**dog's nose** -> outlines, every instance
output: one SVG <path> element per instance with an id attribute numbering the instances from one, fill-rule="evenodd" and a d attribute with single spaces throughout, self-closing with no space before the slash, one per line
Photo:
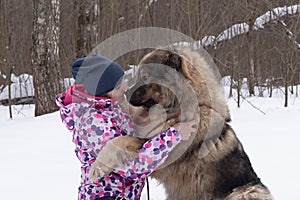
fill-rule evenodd
<path id="1" fill-rule="evenodd" d="M 149 99 L 151 100 L 146 101 L 143 105 L 148 108 L 150 108 L 155 105 L 157 104 L 153 99 Z"/>

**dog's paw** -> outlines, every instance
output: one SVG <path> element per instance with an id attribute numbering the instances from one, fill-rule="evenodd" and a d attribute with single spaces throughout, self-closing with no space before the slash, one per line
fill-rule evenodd
<path id="1" fill-rule="evenodd" d="M 113 169 L 108 167 L 102 163 L 96 160 L 91 166 L 89 173 L 89 176 L 90 180 L 95 181 L 100 178 L 103 177 L 111 172 Z"/>
<path id="2" fill-rule="evenodd" d="M 124 150 L 119 150 L 116 154 L 117 160 L 119 161 L 118 164 L 120 168 L 120 165 L 124 165 L 127 161 L 133 160 L 139 156 L 139 149 L 133 146 L 128 146 L 123 149 Z"/>
<path id="3" fill-rule="evenodd" d="M 134 137 L 126 136 L 121 136 L 123 137 L 118 137 L 113 139 L 107 143 L 105 147 L 100 151 L 96 159 L 102 163 L 100 167 L 104 170 L 108 168 L 112 168 L 114 169 L 120 167 L 126 163 L 126 162 L 134 159 L 138 157 L 139 155 L 139 151 L 144 141 Z"/>

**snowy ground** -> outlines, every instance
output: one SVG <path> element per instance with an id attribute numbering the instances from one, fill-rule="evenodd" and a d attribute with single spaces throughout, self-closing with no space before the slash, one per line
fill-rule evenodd
<path id="1" fill-rule="evenodd" d="M 2 192 L 1 199 L 17 200 L 21 199 L 28 200 L 51 200 L 55 199 L 62 200 L 72 200 L 77 198 L 77 188 L 79 181 L 79 162 L 77 161 L 73 152 L 73 145 L 71 141 L 71 135 L 61 123 L 58 112 L 35 118 L 33 116 L 34 106 L 15 106 L 13 112 L 13 120 L 8 119 L 8 108 L 0 105 L 0 159 L 1 163 L 0 168 L 0 187 Z M 300 199 L 299 186 L 300 172 L 300 158 L 299 154 L 300 128 L 299 120 L 300 112 L 300 98 L 291 98 L 289 108 L 283 108 L 283 99 L 280 95 L 275 98 L 249 98 L 246 99 L 266 113 L 266 115 L 255 109 L 247 102 L 243 100 L 241 108 L 237 108 L 234 99 L 227 101 L 230 108 L 233 121 L 231 124 L 235 130 L 249 156 L 255 170 L 262 180 L 270 189 L 276 199 L 281 200 L 296 200 Z M 162 186 L 151 180 L 150 191 L 151 200 L 163 200 L 165 196 Z M 141 200 L 146 200 L 145 189 Z"/>

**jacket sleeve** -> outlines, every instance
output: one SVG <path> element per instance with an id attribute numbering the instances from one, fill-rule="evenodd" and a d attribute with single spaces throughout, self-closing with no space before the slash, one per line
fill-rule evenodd
<path id="1" fill-rule="evenodd" d="M 121 135 L 125 136 L 136 136 L 136 132 L 135 131 L 134 126 L 129 115 L 128 116 L 127 112 L 123 111 L 120 109 L 116 111 L 118 112 L 118 114 L 116 120 L 117 125 L 119 130 L 121 131 Z"/>
<path id="2" fill-rule="evenodd" d="M 126 163 L 120 168 L 113 169 L 115 170 L 113 171 L 127 178 L 133 179 L 137 179 L 144 178 L 155 170 L 164 163 L 167 158 L 169 154 L 174 148 L 181 140 L 181 137 L 176 129 L 169 127 L 166 131 L 159 134 L 153 138 L 147 141 L 142 147 L 139 153 L 139 157 Z"/>
<path id="3" fill-rule="evenodd" d="M 64 98 L 62 94 L 60 94 L 56 96 L 56 103 L 57 105 L 60 109 L 60 116 L 62 120 L 62 123 L 66 126 L 68 130 L 72 131 L 74 128 L 74 116 L 75 110 L 74 106 L 70 105 L 66 106 L 63 104 L 63 100 Z"/>
<path id="4" fill-rule="evenodd" d="M 60 108 L 60 115 L 63 123 L 67 128 L 69 130 L 73 132 L 73 141 L 80 150 L 77 155 L 83 163 L 88 162 L 92 162 L 97 156 L 97 155 L 111 138 L 113 138 L 117 130 L 113 128 L 114 126 L 114 117 L 111 117 L 111 112 L 102 115 L 98 113 L 96 109 L 88 104 L 84 103 L 75 103 L 64 106 L 59 97 L 55 99 L 57 104 Z"/>

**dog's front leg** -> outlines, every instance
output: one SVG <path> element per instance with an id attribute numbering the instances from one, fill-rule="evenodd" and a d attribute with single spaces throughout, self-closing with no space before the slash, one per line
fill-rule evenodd
<path id="1" fill-rule="evenodd" d="M 111 172 L 115 168 L 120 167 L 127 161 L 132 160 L 138 157 L 139 151 L 142 145 L 144 144 L 145 140 L 130 136 L 123 136 L 119 137 L 116 137 L 109 141 L 99 153 L 95 161 L 92 165 L 89 174 L 91 180 L 95 180 Z"/>

